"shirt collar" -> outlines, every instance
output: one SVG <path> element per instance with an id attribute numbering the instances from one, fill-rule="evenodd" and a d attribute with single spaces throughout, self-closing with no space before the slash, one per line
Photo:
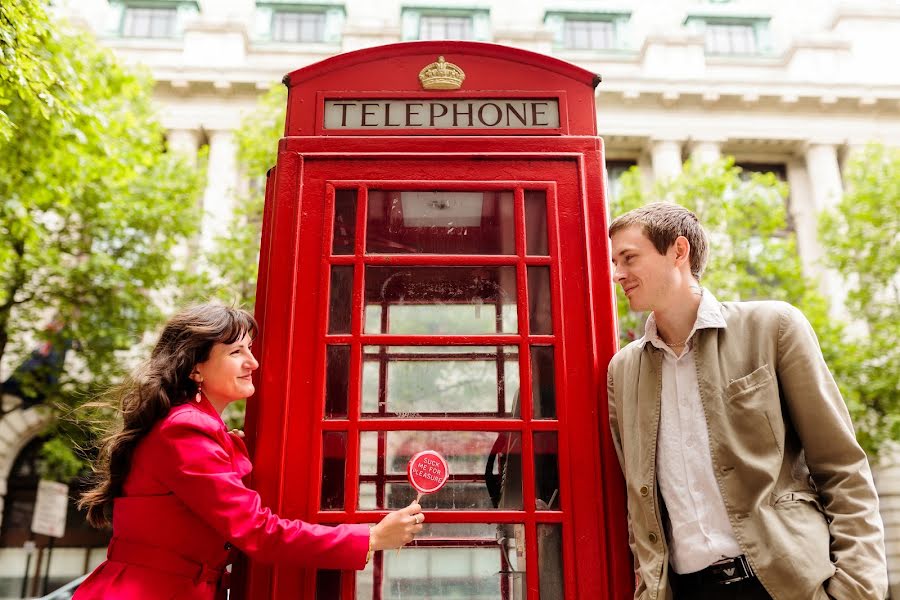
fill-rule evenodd
<path id="1" fill-rule="evenodd" d="M 201 399 L 199 402 L 192 398 L 188 402 L 193 405 L 202 412 L 214 417 L 224 423 L 222 417 L 211 403 L 205 394 L 200 393 Z"/>
<path id="2" fill-rule="evenodd" d="M 696 319 L 687 340 L 692 338 L 694 332 L 701 329 L 726 328 L 726 322 L 722 314 L 721 305 L 713 295 L 704 288 L 698 308 Z M 663 349 L 668 346 L 659 337 L 654 312 L 648 316 L 645 326 L 643 337 L 638 341 L 641 348 L 650 343 L 659 348 Z"/>

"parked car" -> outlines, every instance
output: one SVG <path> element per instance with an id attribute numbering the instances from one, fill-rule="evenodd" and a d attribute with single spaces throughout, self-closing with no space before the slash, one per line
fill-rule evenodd
<path id="1" fill-rule="evenodd" d="M 68 583 L 54 591 L 42 597 L 36 600 L 71 600 L 78 587 L 89 575 L 84 575 Z"/>

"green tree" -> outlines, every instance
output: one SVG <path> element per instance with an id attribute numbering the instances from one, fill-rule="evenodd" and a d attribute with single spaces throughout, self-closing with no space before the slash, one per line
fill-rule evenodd
<path id="1" fill-rule="evenodd" d="M 78 89 L 66 90 L 60 86 L 60 77 L 55 67 L 52 53 L 59 49 L 60 39 L 49 23 L 45 9 L 45 2 L 38 0 L 20 0 L 0 4 L 0 141 L 9 141 L 16 133 L 16 125 L 8 113 L 11 105 L 16 104 L 18 111 L 25 111 L 33 117 L 48 119 L 70 115 L 74 105 L 82 101 Z"/>
<path id="2" fill-rule="evenodd" d="M 18 78 L 0 80 L 0 98 L 8 103 L 2 108 L 16 136 L 0 141 L 0 355 L 7 373 L 38 343 L 46 343 L 59 354 L 68 349 L 65 369 L 56 361 L 40 361 L 41 353 L 12 376 L 22 395 L 65 410 L 119 377 L 127 366 L 122 354 L 162 319 L 159 306 L 175 293 L 180 272 L 173 262 L 174 250 L 196 234 L 198 194 L 203 184 L 203 173 L 164 150 L 163 131 L 154 118 L 149 77 L 128 71 L 90 38 L 52 27 L 38 2 L 3 3 L 2 38 L 32 44 L 22 31 L 42 32 L 35 38 L 41 47 L 18 48 L 19 71 L 28 71 L 30 63 L 41 75 L 22 82 Z M 48 444 L 45 452 L 58 476 L 71 475 L 73 462 L 59 444 Z M 78 431 L 55 432 L 83 439 Z M 71 427 L 68 420 L 60 420 L 60 427 Z"/>
<path id="3" fill-rule="evenodd" d="M 636 166 L 622 176 L 620 193 L 611 202 L 611 214 L 615 216 L 654 200 L 672 201 L 693 210 L 709 232 L 711 244 L 709 262 L 701 283 L 721 301 L 768 299 L 790 302 L 803 311 L 816 331 L 826 360 L 842 387 L 858 431 L 858 437 L 868 451 L 875 453 L 884 437 L 871 432 L 869 407 L 850 392 L 850 381 L 846 379 L 848 347 L 843 324 L 829 316 L 827 301 L 818 290 L 816 281 L 803 275 L 794 235 L 787 228 L 785 200 L 788 188 L 771 173 L 744 173 L 729 157 L 713 163 L 686 163 L 682 174 L 646 189 Z M 630 312 L 626 298 L 617 285 L 620 343 L 624 344 L 642 335 L 646 315 Z"/>
<path id="4" fill-rule="evenodd" d="M 685 163 L 683 173 L 645 189 L 639 169 L 634 167 L 622 176 L 620 193 L 610 202 L 613 217 L 651 201 L 665 200 L 680 204 L 695 212 L 709 233 L 711 246 L 709 260 L 702 282 L 720 300 L 776 299 L 790 302 L 803 309 L 819 334 L 833 337 L 840 332 L 827 315 L 827 303 L 818 292 L 814 281 L 803 276 L 794 236 L 787 228 L 786 202 L 787 186 L 770 173 L 744 173 L 729 157 L 713 163 Z M 644 315 L 631 313 L 624 295 L 617 289 L 621 342 L 642 336 Z"/>
<path id="5" fill-rule="evenodd" d="M 826 249 L 826 262 L 843 276 L 848 286 L 846 308 L 852 319 L 846 351 L 836 365 L 837 377 L 848 403 L 860 416 L 857 424 L 861 439 L 869 449 L 877 449 L 886 440 L 900 441 L 900 346 L 896 343 L 900 336 L 900 149 L 873 144 L 851 156 L 845 171 L 845 195 L 834 209 L 823 214 L 820 221 L 820 238 Z"/>

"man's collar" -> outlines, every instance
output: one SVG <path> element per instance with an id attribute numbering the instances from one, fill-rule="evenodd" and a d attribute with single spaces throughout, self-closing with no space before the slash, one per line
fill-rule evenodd
<path id="1" fill-rule="evenodd" d="M 698 309 L 696 319 L 688 338 L 689 340 L 696 330 L 712 328 L 726 328 L 726 322 L 721 311 L 721 305 L 713 295 L 704 288 L 702 292 L 701 299 Z M 639 340 L 639 344 L 642 349 L 647 343 L 656 342 L 657 347 L 664 347 L 665 343 L 659 337 L 654 313 L 651 313 L 646 320 L 643 337 Z"/>

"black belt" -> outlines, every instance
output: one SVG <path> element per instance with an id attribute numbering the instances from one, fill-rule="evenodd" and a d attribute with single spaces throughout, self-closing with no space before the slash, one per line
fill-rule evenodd
<path id="1" fill-rule="evenodd" d="M 677 579 L 680 585 L 685 585 L 693 587 L 700 587 L 714 585 L 728 585 L 757 577 L 746 557 L 742 555 L 737 557 L 721 560 L 699 571 L 686 574 L 678 574 Z"/>

